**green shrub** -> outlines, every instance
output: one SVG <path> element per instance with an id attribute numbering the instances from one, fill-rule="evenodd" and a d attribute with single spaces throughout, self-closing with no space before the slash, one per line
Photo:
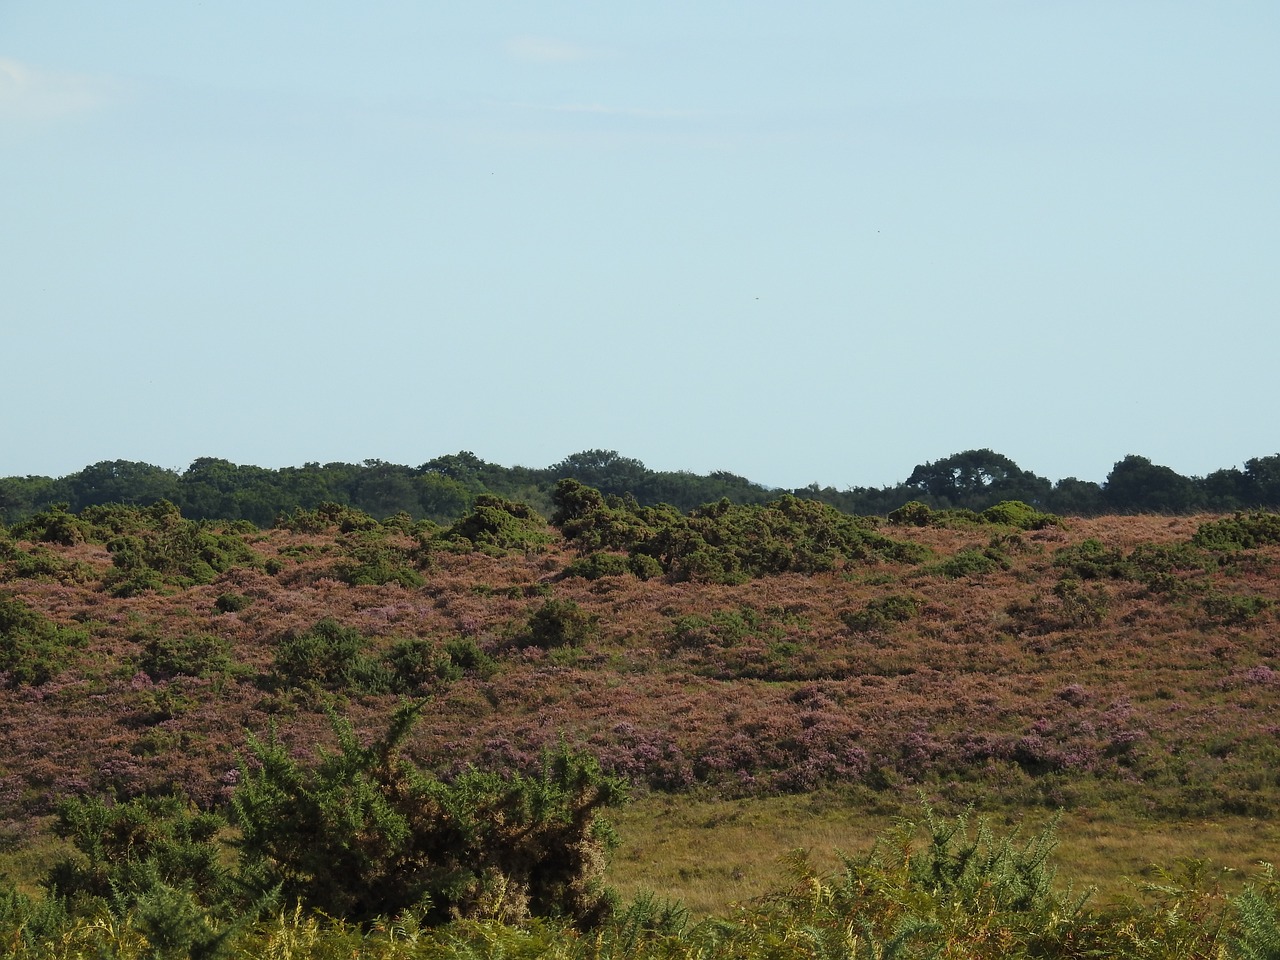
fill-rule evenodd
<path id="1" fill-rule="evenodd" d="M 231 642 L 210 634 L 196 634 L 173 637 L 153 634 L 140 637 L 143 649 L 137 659 L 137 668 L 157 682 L 180 676 L 206 678 L 225 676 L 234 672 L 236 665 L 231 655 Z"/>
<path id="2" fill-rule="evenodd" d="M 679 617 L 672 622 L 671 643 L 675 648 L 692 649 L 714 645 L 726 648 L 736 646 L 757 632 L 762 626 L 758 612 L 748 606 L 739 609 L 717 611 L 707 618 L 692 614 Z"/>
<path id="3" fill-rule="evenodd" d="M 1026 530 L 1039 530 L 1051 526 L 1062 526 L 1062 520 L 1054 515 L 1040 512 L 1031 506 L 1021 501 L 1003 501 L 982 511 L 979 515 L 983 522 L 1003 524 Z"/>
<path id="4" fill-rule="evenodd" d="M 333 717 L 341 752 L 325 756 L 316 768 L 305 769 L 276 738 L 249 740 L 254 765 L 245 765 L 232 805 L 243 836 L 240 842 L 243 870 L 263 890 L 279 885 L 283 898 L 334 917 L 365 923 L 414 911 L 431 923 L 463 917 L 524 921 L 529 915 L 563 917 L 585 927 L 600 922 L 613 902 L 601 881 L 607 851 L 617 840 L 599 810 L 624 798 L 622 782 L 604 775 L 595 761 L 562 745 L 546 755 L 539 773 L 498 775 L 469 770 L 447 783 L 431 776 L 401 756 L 401 745 L 426 703 L 422 701 L 397 710 L 384 737 L 363 747 L 349 723 Z"/>
<path id="5" fill-rule="evenodd" d="M 12 535 L 17 538 L 31 541 L 51 543 L 69 546 L 91 539 L 92 535 L 90 525 L 69 511 L 67 503 L 55 503 L 46 510 L 38 512 L 29 519 L 14 526 L 11 531 Z"/>
<path id="6" fill-rule="evenodd" d="M 223 593 L 216 598 L 214 606 L 217 611 L 223 613 L 238 612 L 245 609 L 253 603 L 252 599 L 247 596 L 236 593 Z"/>
<path id="7" fill-rule="evenodd" d="M 275 683 L 282 687 L 318 688 L 373 694 L 390 692 L 395 682 L 392 669 L 384 662 L 368 655 L 365 650 L 368 641 L 359 631 L 343 625 L 333 618 L 324 618 L 307 630 L 287 632 L 277 644 L 274 657 Z"/>
<path id="8" fill-rule="evenodd" d="M 396 642 L 386 656 L 386 662 L 393 676 L 391 687 L 394 692 L 406 695 L 419 696 L 440 685 L 458 680 L 463 676 L 463 668 L 453 660 L 449 652 L 434 642 L 419 638 L 410 638 Z"/>
<path id="9" fill-rule="evenodd" d="M 63 670 L 69 661 L 74 649 L 86 645 L 89 635 L 83 630 L 59 627 L 38 611 L 31 609 L 17 597 L 0 594 L 0 669 L 11 686 L 28 685 L 40 685 L 49 681 Z"/>
<path id="10" fill-rule="evenodd" d="M 1217 567 L 1214 558 L 1201 549 L 1189 543 L 1167 544 L 1144 543 L 1136 546 L 1131 552 L 1122 569 L 1123 573 L 1147 587 L 1152 593 L 1181 594 L 1188 589 L 1189 583 L 1178 575 L 1182 573 L 1204 573 Z"/>
<path id="11" fill-rule="evenodd" d="M 653 557 L 637 553 L 628 558 L 628 568 L 638 578 L 646 581 L 660 577 L 664 574 L 661 563 Z"/>
<path id="12" fill-rule="evenodd" d="M 1208 550 L 1220 552 L 1232 552 L 1264 546 L 1280 544 L 1280 514 L 1259 511 L 1252 513 L 1237 512 L 1233 517 L 1202 524 L 1191 539 L 1193 545 Z"/>
<path id="13" fill-rule="evenodd" d="M 633 572 L 629 557 L 615 553 L 594 552 L 573 562 L 567 566 L 564 572 L 566 576 L 594 580 L 610 576 L 620 576 Z"/>
<path id="14" fill-rule="evenodd" d="M 110 804 L 96 798 L 64 800 L 59 807 L 58 833 L 73 843 L 78 855 L 61 859 L 49 871 L 44 881 L 52 902 L 73 904 L 81 914 L 108 916 L 120 928 L 129 927 L 142 936 L 152 960 L 211 960 L 229 956 L 231 941 L 271 903 L 270 894 L 253 903 L 243 902 L 240 889 L 223 863 L 223 849 L 216 836 L 226 823 L 216 815 L 194 811 L 183 797 L 142 797 L 123 803 Z M 103 950 L 92 955 L 140 955 Z"/>
<path id="15" fill-rule="evenodd" d="M 176 507 L 163 501 L 150 507 L 126 513 L 119 509 L 107 516 L 121 528 L 106 543 L 114 568 L 103 581 L 109 592 L 116 596 L 131 596 L 147 591 L 211 583 L 221 574 L 238 566 L 255 566 L 261 561 L 239 535 L 223 531 L 215 525 L 184 520 Z M 81 516 L 85 516 L 104 508 L 87 508 Z"/>
<path id="16" fill-rule="evenodd" d="M 66 897 L 87 896 L 108 900 L 122 898 L 131 904 L 159 883 L 193 888 L 211 905 L 223 905 L 232 897 L 233 885 L 216 840 L 225 823 L 218 815 L 196 811 L 185 798 L 174 796 L 149 796 L 115 804 L 93 797 L 64 799 L 58 806 L 57 834 L 71 842 L 78 855 L 61 859 L 51 867 L 44 884 L 54 895 Z"/>
<path id="17" fill-rule="evenodd" d="M 444 645 L 445 652 L 454 666 L 466 674 L 470 674 L 486 680 L 491 677 L 498 671 L 498 662 L 482 650 L 471 637 L 460 637 L 447 640 Z"/>
<path id="18" fill-rule="evenodd" d="M 894 623 L 906 622 L 917 616 L 920 606 L 920 599 L 905 595 L 892 595 L 870 601 L 861 609 L 842 612 L 839 617 L 850 631 L 857 633 L 866 633 L 883 630 Z"/>
<path id="19" fill-rule="evenodd" d="M 339 579 L 352 586 L 397 583 L 411 590 L 423 586 L 426 580 L 415 568 L 409 551 L 387 541 L 383 529 L 350 533 L 339 542 L 345 554 L 335 564 L 334 571 Z"/>
<path id="20" fill-rule="evenodd" d="M 1097 538 L 1087 538 L 1079 543 L 1054 551 L 1053 564 L 1080 579 L 1089 580 L 1110 578 L 1117 579 L 1129 579 L 1134 571 L 1125 560 L 1120 549 L 1108 548 Z"/>
<path id="21" fill-rule="evenodd" d="M 473 509 L 441 535 L 442 539 L 468 542 L 478 547 L 486 547 L 499 550 L 540 548 L 551 541 L 545 520 L 526 504 L 514 502 L 495 495 L 483 494 L 476 498 Z"/>
<path id="22" fill-rule="evenodd" d="M 959 551 L 951 557 L 929 567 L 926 572 L 939 574 L 946 577 L 956 579 L 974 576 L 978 576 L 996 571 L 1006 565 L 1008 561 L 992 555 L 992 551 L 970 548 Z"/>
<path id="23" fill-rule="evenodd" d="M 1105 620 L 1110 608 L 1110 598 L 1104 586 L 1098 585 L 1087 588 L 1081 580 L 1071 576 L 1064 576 L 1054 585 L 1053 594 L 1060 602 L 1065 626 L 1075 629 L 1095 628 L 1101 625 Z"/>
<path id="24" fill-rule="evenodd" d="M 276 519 L 273 527 L 305 534 L 318 534 L 332 532 L 346 533 L 379 529 L 379 522 L 368 514 L 354 507 L 327 501 L 312 510 L 298 508 L 290 515 L 280 515 Z"/>
<path id="25" fill-rule="evenodd" d="M 553 649 L 561 647 L 583 647 L 598 631 L 598 617 L 589 614 L 572 600 L 553 599 L 548 600 L 530 616 L 526 632 L 519 638 L 520 645 L 537 647 L 543 649 Z"/>
<path id="26" fill-rule="evenodd" d="M 1247 596 L 1239 595 L 1227 595 L 1215 592 L 1202 597 L 1202 607 L 1207 617 L 1214 621 L 1228 625 L 1239 626 L 1249 622 L 1275 606 L 1275 601 L 1266 597 L 1254 595 Z"/>
<path id="27" fill-rule="evenodd" d="M 909 501 L 888 514 L 888 521 L 893 525 L 923 527 L 931 525 L 934 521 L 934 511 L 928 506 L 918 501 Z"/>

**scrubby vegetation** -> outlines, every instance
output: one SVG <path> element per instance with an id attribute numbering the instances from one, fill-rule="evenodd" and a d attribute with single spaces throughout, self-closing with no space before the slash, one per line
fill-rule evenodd
<path id="1" fill-rule="evenodd" d="M 1280 812 L 1277 619 L 1280 519 L 1265 510 L 1184 516 L 1064 517 L 1006 496 L 980 509 L 914 499 L 881 516 L 849 516 L 823 500 L 773 491 L 748 503 L 719 498 L 687 510 L 559 477 L 544 508 L 482 492 L 446 524 L 394 513 L 382 520 L 336 501 L 281 512 L 276 526 L 187 518 L 175 504 L 44 508 L 0 534 L 0 843 L 16 865 L 32 850 L 59 850 L 0 894 L 0 938 L 16 956 L 350 955 L 773 956 L 1269 956 L 1278 885 L 1260 868 L 1224 888 L 1171 862 L 1169 876 L 1131 903 L 1073 898 L 1048 873 L 1050 835 L 1006 841 L 984 817 L 1041 811 L 1181 826 L 1194 818 L 1269 818 Z M 770 896 L 695 922 L 675 904 L 610 895 L 601 871 L 615 838 L 599 815 L 622 796 L 773 798 L 827 791 L 874 811 L 922 809 L 919 820 L 833 870 L 799 860 Z"/>

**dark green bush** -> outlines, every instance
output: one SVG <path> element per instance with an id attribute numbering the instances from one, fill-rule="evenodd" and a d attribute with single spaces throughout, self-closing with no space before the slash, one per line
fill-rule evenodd
<path id="1" fill-rule="evenodd" d="M 118 508 L 97 523 L 96 530 L 109 520 L 121 529 L 106 541 L 114 567 L 103 582 L 114 596 L 130 596 L 146 591 L 211 583 L 221 574 L 237 566 L 255 566 L 261 561 L 239 535 L 224 531 L 215 525 L 184 520 L 176 507 L 163 501 L 145 509 Z M 107 508 L 86 508 L 81 516 L 104 512 Z"/>
<path id="2" fill-rule="evenodd" d="M 567 566 L 564 572 L 566 576 L 579 577 L 589 580 L 596 580 L 604 577 L 625 575 L 632 572 L 630 558 L 616 553 L 596 552 L 576 560 Z"/>
<path id="3" fill-rule="evenodd" d="M 426 702 L 404 705 L 394 714 L 387 734 L 369 746 L 362 746 L 348 722 L 333 718 L 341 752 L 326 756 L 316 768 L 306 770 L 276 738 L 249 741 L 255 763 L 245 766 L 232 803 L 242 834 L 240 845 L 244 871 L 263 890 L 279 885 L 284 899 L 331 916 L 362 923 L 415 911 L 429 922 L 465 917 L 521 921 L 532 915 L 566 918 L 583 927 L 599 923 L 613 903 L 602 883 L 605 855 L 616 840 L 598 812 L 624 797 L 624 784 L 603 774 L 595 761 L 562 745 L 546 755 L 539 773 L 500 775 L 468 771 L 447 783 L 431 776 L 401 756 L 400 747 Z"/>
<path id="4" fill-rule="evenodd" d="M 646 581 L 663 576 L 663 569 L 660 563 L 653 557 L 638 553 L 632 555 L 628 560 L 628 566 L 631 572 L 638 578 Z"/>
<path id="5" fill-rule="evenodd" d="M 870 601 L 861 609 L 842 612 L 840 616 L 841 620 L 853 633 L 866 633 L 883 630 L 895 623 L 907 622 L 917 616 L 920 606 L 920 599 L 905 595 L 892 595 Z"/>
<path id="6" fill-rule="evenodd" d="M 1280 544 L 1280 514 L 1259 511 L 1252 513 L 1238 512 L 1233 517 L 1202 524 L 1191 539 L 1192 544 L 1203 549 L 1221 552 L 1233 552 L 1269 545 Z"/>
<path id="7" fill-rule="evenodd" d="M 395 682 L 392 669 L 384 662 L 366 653 L 368 642 L 364 635 L 332 618 L 324 618 L 307 630 L 287 632 L 277 644 L 274 658 L 275 682 L 279 687 L 321 688 L 329 690 L 371 694 L 390 692 Z"/>
<path id="8" fill-rule="evenodd" d="M 1043 513 L 1021 501 L 1014 500 L 1001 502 L 982 511 L 979 515 L 984 522 L 1003 524 L 1026 530 L 1039 530 L 1051 526 L 1062 526 L 1062 520 L 1053 514 Z"/>
<path id="9" fill-rule="evenodd" d="M 50 680 L 63 670 L 71 658 L 73 649 L 86 645 L 89 636 L 85 630 L 60 627 L 39 612 L 31 609 L 17 597 L 0 594 L 0 672 L 5 675 L 10 685 L 40 685 Z"/>
<path id="10" fill-rule="evenodd" d="M 520 646 L 532 646 L 544 649 L 553 649 L 561 647 L 583 647 L 598 631 L 598 617 L 589 614 L 572 600 L 553 599 L 548 600 L 529 617 L 527 630 L 519 639 Z"/>
<path id="11" fill-rule="evenodd" d="M 973 576 L 978 576 L 1001 569 L 1008 561 L 992 555 L 992 551 L 972 548 L 959 551 L 951 557 L 929 567 L 926 572 L 939 574 L 954 579 Z"/>
<path id="12" fill-rule="evenodd" d="M 244 595 L 236 593 L 222 593 L 215 599 L 214 607 L 218 612 L 225 613 L 238 612 L 245 609 L 253 603 L 252 599 Z"/>
<path id="13" fill-rule="evenodd" d="M 174 637 L 150 634 L 141 637 L 142 650 L 137 659 L 137 668 L 157 682 L 180 676 L 207 678 L 229 675 L 235 671 L 236 665 L 231 655 L 231 642 L 210 634 L 194 634 Z"/>
<path id="14" fill-rule="evenodd" d="M 1275 606 L 1275 601 L 1269 598 L 1255 595 L 1250 596 L 1228 595 L 1214 592 L 1207 595 L 1201 600 L 1205 615 L 1213 621 L 1229 625 L 1242 625 L 1254 619 Z"/>
<path id="15" fill-rule="evenodd" d="M 394 692 L 405 695 L 420 696 L 441 685 L 458 680 L 463 676 L 464 669 L 455 662 L 449 652 L 433 641 L 417 638 L 410 638 L 396 642 L 386 656 L 386 662 L 393 676 L 392 687 Z"/>
<path id="16" fill-rule="evenodd" d="M 335 572 L 338 578 L 352 586 L 396 583 L 411 589 L 423 586 L 426 580 L 415 567 L 411 552 L 388 541 L 382 529 L 352 533 L 343 537 L 339 544 L 345 554 L 335 564 Z"/>
<path id="17" fill-rule="evenodd" d="M 928 506 L 918 501 L 909 501 L 888 514 L 888 521 L 893 525 L 923 527 L 931 525 L 934 521 L 934 511 Z"/>
<path id="18" fill-rule="evenodd" d="M 91 526 L 69 511 L 68 503 L 54 503 L 46 510 L 38 512 L 29 519 L 14 526 L 11 532 L 14 537 L 25 540 L 52 543 L 69 546 L 91 539 Z"/>
<path id="19" fill-rule="evenodd" d="M 93 568 L 87 564 L 67 559 L 39 544 L 33 546 L 29 549 L 20 549 L 10 540 L 0 541 L 0 563 L 7 563 L 4 579 L 26 579 L 67 583 L 82 583 L 94 578 Z"/>
<path id="20" fill-rule="evenodd" d="M 174 796 L 147 796 L 116 804 L 94 797 L 64 799 L 58 806 L 57 834 L 70 841 L 79 855 L 59 860 L 50 870 L 45 884 L 54 895 L 70 897 L 84 895 L 106 899 L 122 895 L 131 902 L 157 882 L 175 885 L 191 884 L 213 903 L 222 903 L 233 893 L 230 874 L 222 865 L 216 837 L 226 823 L 217 815 L 196 811 L 187 799 Z"/>
<path id="21" fill-rule="evenodd" d="M 252 904 L 244 901 L 243 890 L 223 862 L 222 848 L 216 837 L 226 824 L 218 815 L 195 811 L 184 797 L 153 796 L 112 804 L 97 798 L 63 800 L 58 809 L 58 833 L 72 843 L 78 855 L 59 860 L 48 872 L 44 882 L 52 902 L 73 904 L 82 913 L 105 915 L 134 926 L 144 936 L 153 960 L 210 960 L 226 956 L 230 940 L 272 903 L 270 893 Z"/>
<path id="22" fill-rule="evenodd" d="M 1205 551 L 1189 543 L 1167 544 L 1144 543 L 1136 546 L 1131 552 L 1120 571 L 1147 587 L 1153 593 L 1178 594 L 1188 590 L 1189 582 L 1178 574 L 1201 574 L 1217 567 L 1214 558 Z"/>
<path id="23" fill-rule="evenodd" d="M 671 632 L 671 644 L 678 649 L 695 649 L 713 645 L 726 648 L 735 646 L 754 634 L 761 627 L 761 619 L 758 612 L 748 606 L 739 609 L 717 611 L 708 618 L 693 614 L 677 617 L 673 622 Z"/>
<path id="24" fill-rule="evenodd" d="M 1130 579 L 1133 574 L 1133 567 L 1127 562 L 1119 549 L 1107 547 L 1097 538 L 1087 538 L 1078 544 L 1058 549 L 1053 556 L 1053 563 L 1068 574 L 1084 580 L 1103 579 Z"/>
<path id="25" fill-rule="evenodd" d="M 499 670 L 497 661 L 482 650 L 471 637 L 459 637 L 447 640 L 444 645 L 445 652 L 454 666 L 466 674 L 474 675 L 482 679 L 488 679 Z"/>
<path id="26" fill-rule="evenodd" d="M 441 535 L 442 539 L 468 542 L 478 547 L 500 550 L 539 548 L 552 541 L 545 520 L 526 504 L 511 501 L 495 495 L 483 494 L 476 498 L 473 509 Z"/>
<path id="27" fill-rule="evenodd" d="M 336 531 L 342 533 L 377 529 L 380 523 L 366 512 L 353 507 L 326 500 L 313 510 L 298 508 L 290 515 L 279 515 L 274 524 L 275 528 L 308 534 L 318 534 Z"/>

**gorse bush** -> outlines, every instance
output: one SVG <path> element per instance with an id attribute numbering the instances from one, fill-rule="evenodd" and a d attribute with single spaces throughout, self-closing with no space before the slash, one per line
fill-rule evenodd
<path id="1" fill-rule="evenodd" d="M 418 563 L 427 561 L 426 555 L 420 551 L 412 551 L 389 542 L 384 529 L 378 528 L 347 534 L 340 539 L 339 545 L 344 554 L 335 564 L 334 572 L 339 579 L 351 586 L 376 585 L 395 583 L 410 589 L 420 587 L 426 582 L 417 568 Z"/>
<path id="2" fill-rule="evenodd" d="M 1003 501 L 982 511 L 979 515 L 984 522 L 1012 526 L 1025 530 L 1038 530 L 1053 526 L 1062 526 L 1061 518 L 1050 514 L 1041 512 L 1021 501 Z"/>
<path id="3" fill-rule="evenodd" d="M 250 740 L 253 764 L 247 764 L 233 802 L 244 869 L 261 890 L 279 886 L 285 898 L 335 917 L 363 923 L 412 911 L 434 923 L 460 916 L 520 921 L 532 916 L 561 916 L 584 927 L 600 923 L 613 902 L 600 881 L 613 834 L 599 816 L 601 808 L 624 798 L 622 782 L 603 775 L 595 761 L 562 745 L 546 754 L 540 773 L 503 775 L 466 771 L 448 783 L 430 776 L 401 755 L 400 747 L 427 701 L 403 704 L 394 714 L 387 733 L 369 746 L 361 745 L 349 723 L 333 718 L 341 751 L 324 757 L 316 768 L 304 769 L 276 739 Z"/>
<path id="4" fill-rule="evenodd" d="M 222 853 L 216 837 L 226 823 L 214 814 L 196 811 L 184 797 L 156 795 L 113 804 L 95 797 L 66 799 L 58 806 L 58 833 L 73 844 L 77 854 L 58 861 L 51 869 L 44 884 L 54 896 L 112 898 L 132 903 L 160 883 L 198 891 L 209 906 L 223 906 L 231 897 L 235 888 L 230 873 L 222 864 Z"/>
<path id="5" fill-rule="evenodd" d="M 0 673 L 11 686 L 44 684 L 61 672 L 70 661 L 73 651 L 87 643 L 88 635 L 85 630 L 60 627 L 39 612 L 30 608 L 21 599 L 0 593 Z"/>
<path id="6" fill-rule="evenodd" d="M 306 630 L 293 630 L 284 634 L 277 643 L 274 656 L 274 682 L 278 687 L 289 688 L 340 690 L 358 693 L 389 693 L 394 685 L 393 673 L 385 663 L 367 652 L 368 639 L 356 629 L 345 626 L 333 618 L 324 618 Z"/>
<path id="7" fill-rule="evenodd" d="M 119 804 L 80 800 L 63 806 L 60 824 L 77 851 L 50 869 L 43 900 L 0 889 L 0 939 L 10 956 L 35 960 L 71 957 L 168 958 L 350 957 L 443 960 L 483 957 L 557 957 L 563 960 L 882 960 L 889 957 L 973 960 L 1079 960 L 1109 956 L 1131 960 L 1277 960 L 1280 956 L 1280 889 L 1268 864 L 1232 899 L 1213 887 L 1202 861 L 1156 870 L 1136 897 L 1098 909 L 1059 882 L 1050 861 L 1056 844 L 1053 824 L 1023 840 L 1017 830 L 999 836 L 986 821 L 940 816 L 926 805 L 920 820 L 901 820 L 864 855 L 843 854 L 835 871 L 817 872 L 801 851 L 791 857 L 791 883 L 693 925 L 683 906 L 643 893 L 623 907 L 599 887 L 598 865 L 612 835 L 597 817 L 619 795 L 617 785 L 563 745 L 548 754 L 537 777 L 467 774 L 447 784 L 425 775 L 395 750 L 418 710 L 407 704 L 396 715 L 387 734 L 365 748 L 339 723 L 340 752 L 305 768 L 273 742 L 255 744 L 235 806 L 245 834 L 233 859 L 218 842 L 223 822 L 174 798 L 146 798 Z"/>
<path id="8" fill-rule="evenodd" d="M 210 634 L 192 634 L 177 636 L 149 633 L 140 637 L 142 649 L 136 660 L 137 668 L 148 675 L 152 681 L 159 682 L 181 676 L 208 678 L 228 675 L 236 671 L 237 666 L 231 654 L 230 643 L 224 639 Z"/>
<path id="9" fill-rule="evenodd" d="M 105 541 L 114 567 L 104 580 L 104 584 L 112 595 L 125 597 L 148 591 L 210 583 L 219 575 L 237 566 L 256 566 L 260 560 L 238 533 L 222 531 L 212 526 L 183 519 L 177 508 L 165 500 L 146 508 L 87 508 L 82 514 L 82 520 L 97 511 L 106 514 L 94 522 L 95 532 L 109 528 L 114 535 Z"/>
<path id="10" fill-rule="evenodd" d="M 479 548 L 501 551 L 515 549 L 534 549 L 545 545 L 552 540 L 546 528 L 546 521 L 527 505 L 484 493 L 476 498 L 473 509 L 455 524 L 440 534 L 440 539 L 467 542 Z"/>
<path id="11" fill-rule="evenodd" d="M 917 616 L 921 605 L 920 599 L 910 596 L 896 594 L 870 601 L 861 609 L 842 612 L 839 619 L 854 633 L 867 633 L 884 629 L 894 624 L 908 621 Z"/>
<path id="12" fill-rule="evenodd" d="M 291 514 L 277 516 L 274 527 L 300 533 L 313 534 L 332 532 L 349 533 L 357 531 L 376 530 L 379 526 L 379 522 L 363 510 L 329 501 L 325 501 L 312 510 L 298 508 Z"/>
<path id="13" fill-rule="evenodd" d="M 1225 519 L 1202 524 L 1190 541 L 1195 546 L 1214 551 L 1231 552 L 1280 543 L 1280 514 L 1266 512 L 1242 513 Z"/>
<path id="14" fill-rule="evenodd" d="M 526 631 L 518 638 L 520 646 L 531 646 L 549 650 L 562 647 L 583 647 L 598 631 L 598 619 L 585 611 L 574 601 L 551 598 L 530 615 Z"/>
<path id="15" fill-rule="evenodd" d="M 626 569 L 645 580 L 663 572 L 675 580 L 707 580 L 732 583 L 770 574 L 818 572 L 857 562 L 919 562 L 927 552 L 915 545 L 897 542 L 875 532 L 875 521 L 853 517 L 821 502 L 785 496 L 764 504 L 734 504 L 727 500 L 702 506 L 684 515 L 670 507 L 639 507 L 634 500 L 606 496 L 573 480 L 561 480 L 554 495 L 557 507 L 552 519 L 566 537 L 588 555 L 565 572 L 590 579 L 624 572 L 620 558 L 601 550 L 627 551 L 633 559 Z"/>

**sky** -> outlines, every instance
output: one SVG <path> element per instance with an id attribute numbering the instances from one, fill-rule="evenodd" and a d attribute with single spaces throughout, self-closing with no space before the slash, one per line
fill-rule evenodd
<path id="1" fill-rule="evenodd" d="M 498 465 L 548 466 L 579 450 L 612 449 L 658 470 L 727 470 L 773 486 L 890 486 L 919 464 L 988 447 L 1043 477 L 1103 481 L 1116 461 L 1135 453 L 1194 477 L 1280 451 L 1280 269 L 1280 3 L 1132 0 L 817 2 L 484 3 L 2 0 L 0 21 L 0 475 L 65 475 L 102 460 L 136 460 L 181 470 L 201 456 L 269 467 L 373 459 L 412 465 L 464 449 Z"/>

